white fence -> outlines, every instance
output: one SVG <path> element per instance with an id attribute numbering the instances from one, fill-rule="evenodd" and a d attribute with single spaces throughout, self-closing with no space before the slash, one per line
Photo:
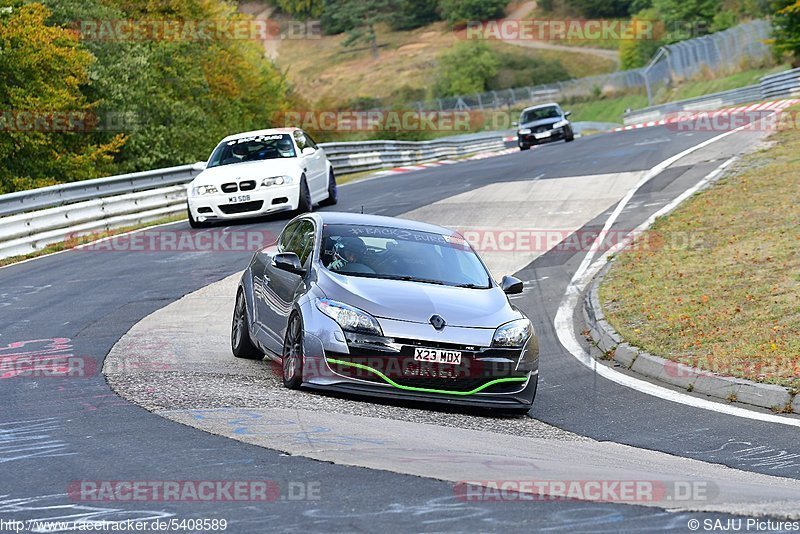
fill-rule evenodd
<path id="1" fill-rule="evenodd" d="M 194 164 L 78 182 L 13 193 L 0 196 L 0 259 L 26 254 L 40 250 L 48 245 L 74 237 L 155 220 L 182 213 L 186 210 L 186 185 L 201 171 L 202 165 Z M 378 141 L 322 144 L 337 174 L 344 174 L 418 163 L 504 148 L 502 132 L 486 132 L 424 142 Z"/>

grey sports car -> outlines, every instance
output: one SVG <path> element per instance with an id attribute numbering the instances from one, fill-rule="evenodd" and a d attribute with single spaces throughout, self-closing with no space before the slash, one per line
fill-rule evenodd
<path id="1" fill-rule="evenodd" d="M 236 296 L 231 338 L 233 356 L 260 360 L 265 355 L 281 365 L 283 384 L 290 389 L 304 387 L 365 395 L 441 403 L 475 405 L 508 413 L 527 413 L 535 397 L 538 379 L 538 343 L 530 321 L 509 301 L 507 294 L 521 293 L 523 282 L 506 275 L 498 286 L 481 260 L 460 234 L 438 226 L 394 218 L 334 212 L 323 212 L 301 215 L 287 223 L 275 244 L 255 253 L 241 279 Z"/>

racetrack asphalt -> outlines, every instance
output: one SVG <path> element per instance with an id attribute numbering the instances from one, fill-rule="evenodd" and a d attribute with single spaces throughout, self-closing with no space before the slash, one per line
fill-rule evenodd
<path id="1" fill-rule="evenodd" d="M 439 531 L 562 529 L 614 531 L 644 528 L 684 529 L 688 517 L 729 517 L 716 514 L 680 514 L 627 505 L 571 502 L 464 503 L 454 498 L 452 484 L 424 478 L 313 461 L 233 441 L 166 421 L 115 396 L 99 373 L 81 379 L 9 377 L 0 381 L 0 391 L 7 407 L 0 416 L 0 519 L 29 519 L 77 514 L 90 519 L 152 517 L 224 517 L 231 523 L 230 532 L 260 531 L 266 523 L 282 530 L 327 531 L 375 530 L 380 523 L 410 530 Z M 663 401 L 598 378 L 562 348 L 553 331 L 553 318 L 566 286 L 584 254 L 552 251 L 518 272 L 521 279 L 537 282 L 517 303 L 534 320 L 542 350 L 540 391 L 530 417 L 597 440 L 622 443 L 771 475 L 800 479 L 800 458 L 795 429 L 733 417 Z M 143 317 L 191 292 L 243 269 L 250 251 L 200 252 L 76 250 L 0 269 L 0 347 L 22 342 L 41 349 L 48 339 L 67 338 L 71 353 L 95 361 L 97 370 L 115 342 Z M 396 216 L 487 184 L 531 179 L 552 180 L 571 176 L 644 170 L 714 134 L 672 131 L 658 127 L 584 138 L 520 153 L 354 183 L 342 188 L 339 210 Z M 75 503 L 65 494 L 70 483 L 77 480 L 255 480 L 320 482 L 322 499 L 266 503 Z M 662 174 L 640 192 L 617 223 L 628 230 L 709 172 L 721 159 L 742 149 L 753 134 L 743 133 Z M 286 219 L 275 218 L 203 231 L 211 233 L 255 229 L 277 233 Z M 586 226 L 600 228 L 608 210 Z M 185 222 L 169 228 L 189 232 Z M 16 345 L 2 350 L 3 355 L 18 351 Z"/>

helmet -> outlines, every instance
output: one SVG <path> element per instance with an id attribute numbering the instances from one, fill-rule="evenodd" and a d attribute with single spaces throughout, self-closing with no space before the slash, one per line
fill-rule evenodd
<path id="1" fill-rule="evenodd" d="M 293 145 L 291 141 L 288 137 L 283 137 L 276 141 L 276 147 L 282 155 L 290 154 L 293 150 Z"/>
<path id="2" fill-rule="evenodd" d="M 244 158 L 248 153 L 248 149 L 246 144 L 242 143 L 236 143 L 231 148 L 231 152 L 234 157 L 239 158 Z"/>
<path id="3" fill-rule="evenodd" d="M 338 247 L 340 255 L 345 257 L 349 262 L 358 262 L 366 253 L 366 246 L 360 238 L 354 237 L 343 237 L 339 239 Z"/>

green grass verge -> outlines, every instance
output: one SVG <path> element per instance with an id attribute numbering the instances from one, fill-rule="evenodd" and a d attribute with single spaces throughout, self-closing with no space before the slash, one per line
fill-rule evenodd
<path id="1" fill-rule="evenodd" d="M 785 70 L 790 67 L 786 65 L 779 66 L 747 70 L 724 77 L 696 80 L 680 84 L 670 91 L 665 91 L 656 96 L 659 103 L 677 100 L 687 99 L 712 93 L 734 89 L 758 83 L 760 77 Z"/>
<path id="2" fill-rule="evenodd" d="M 563 108 L 572 112 L 570 120 L 575 121 L 589 121 L 622 123 L 622 117 L 625 110 L 629 108 L 634 109 L 647 106 L 647 99 L 645 95 L 634 94 L 613 98 L 608 98 L 583 102 L 577 102 L 570 104 L 563 104 Z"/>
<path id="3" fill-rule="evenodd" d="M 800 188 L 796 179 L 800 174 L 800 132 L 793 130 L 772 134 L 772 147 L 746 157 L 737 167 L 736 172 L 688 201 L 670 216 L 658 220 L 641 242 L 647 245 L 621 253 L 600 286 L 600 298 L 608 320 L 626 340 L 656 355 L 724 375 L 800 389 Z"/>

